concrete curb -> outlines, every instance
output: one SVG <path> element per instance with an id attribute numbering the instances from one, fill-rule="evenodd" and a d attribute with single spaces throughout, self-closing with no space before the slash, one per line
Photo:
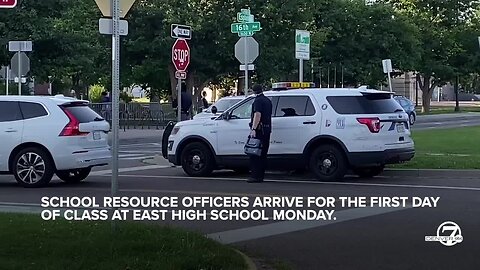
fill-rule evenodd
<path id="1" fill-rule="evenodd" d="M 242 252 L 237 249 L 234 249 L 237 253 L 241 255 L 245 261 L 247 265 L 247 270 L 256 270 L 258 269 L 256 265 L 253 261 L 252 259 Z"/>
<path id="2" fill-rule="evenodd" d="M 386 169 L 382 175 L 389 176 L 394 176 L 427 177 L 446 177 L 453 178 L 457 177 L 462 178 L 476 178 L 480 179 L 480 170 L 465 170 L 443 169 L 392 169 L 388 168 L 390 169 Z"/>

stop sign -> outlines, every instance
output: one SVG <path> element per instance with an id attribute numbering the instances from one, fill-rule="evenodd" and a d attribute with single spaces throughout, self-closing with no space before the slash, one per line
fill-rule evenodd
<path id="1" fill-rule="evenodd" d="M 14 8 L 17 4 L 17 0 L 0 0 L 0 8 Z"/>
<path id="2" fill-rule="evenodd" d="M 187 68 L 190 62 L 190 49 L 185 39 L 177 39 L 174 44 L 172 48 L 172 61 L 177 71 L 185 71 Z"/>

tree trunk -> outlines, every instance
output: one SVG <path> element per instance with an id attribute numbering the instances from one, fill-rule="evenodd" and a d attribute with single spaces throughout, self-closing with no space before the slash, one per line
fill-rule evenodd
<path id="1" fill-rule="evenodd" d="M 458 95 L 459 91 L 458 87 L 459 89 L 459 76 L 457 75 L 456 77 L 454 89 L 455 93 L 455 99 L 456 103 L 455 110 L 453 111 L 458 112 L 460 111 L 459 102 L 459 97 Z"/>
<path id="2" fill-rule="evenodd" d="M 433 93 L 434 88 L 437 86 L 437 83 L 431 84 L 431 76 L 427 75 L 423 75 L 423 81 L 420 75 L 421 74 L 417 74 L 416 78 L 420 88 L 422 92 L 422 113 L 429 113 L 430 111 L 431 98 Z"/>

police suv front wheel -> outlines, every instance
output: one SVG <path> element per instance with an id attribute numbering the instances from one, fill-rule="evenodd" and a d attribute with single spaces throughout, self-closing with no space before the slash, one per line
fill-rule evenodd
<path id="1" fill-rule="evenodd" d="M 212 154 L 210 150 L 204 143 L 198 142 L 193 142 L 186 145 L 181 154 L 181 164 L 184 171 L 187 175 L 192 176 L 206 176 L 210 175 L 213 170 L 214 166 L 214 159 Z"/>
<path id="2" fill-rule="evenodd" d="M 315 174 L 316 178 L 321 181 L 332 181 L 339 180 L 343 178 L 347 170 L 347 162 L 345 157 L 343 153 L 339 148 L 334 145 L 322 145 L 314 149 L 310 157 L 309 167 L 313 174 Z"/>

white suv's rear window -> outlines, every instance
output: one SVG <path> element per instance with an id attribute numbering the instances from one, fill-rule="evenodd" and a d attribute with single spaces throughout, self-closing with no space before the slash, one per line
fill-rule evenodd
<path id="1" fill-rule="evenodd" d="M 95 121 L 103 121 L 104 119 L 89 107 L 86 105 L 75 105 L 73 106 L 62 106 L 63 108 L 67 110 L 74 115 L 77 120 L 81 123 L 87 123 Z"/>
<path id="2" fill-rule="evenodd" d="M 402 107 L 392 98 L 388 95 L 376 94 L 370 94 L 372 95 L 354 96 L 331 96 L 327 97 L 327 100 L 335 111 L 340 114 L 377 114 L 394 113 L 400 111 L 402 111 Z"/>

